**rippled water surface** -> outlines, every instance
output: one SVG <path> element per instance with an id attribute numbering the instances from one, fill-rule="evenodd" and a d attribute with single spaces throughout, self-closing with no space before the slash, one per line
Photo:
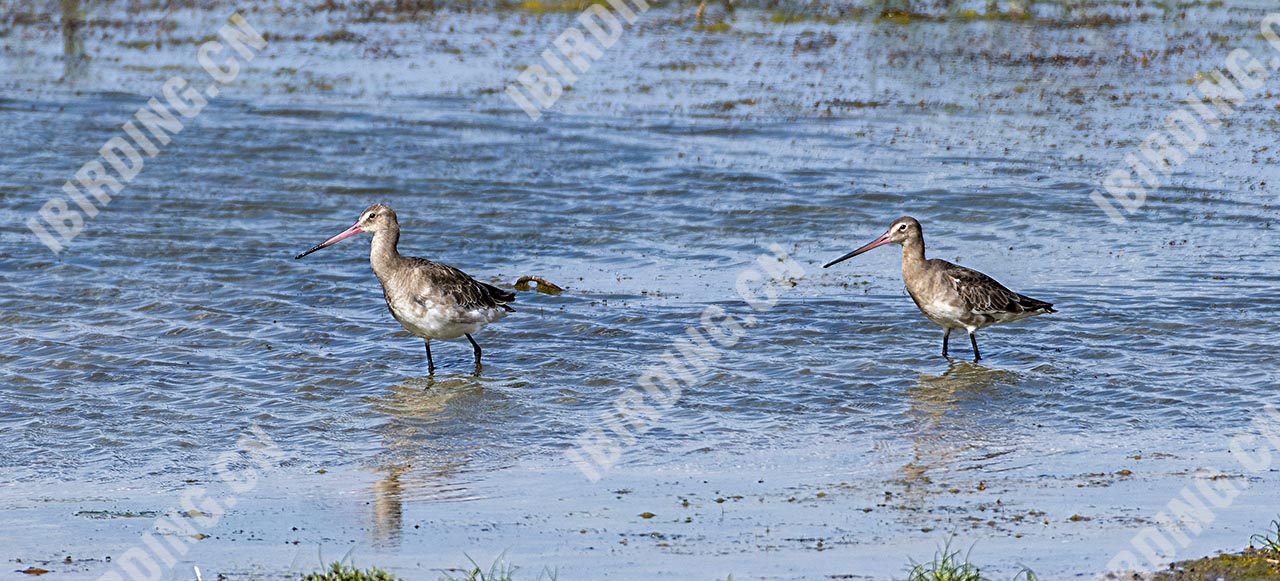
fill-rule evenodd
<path id="1" fill-rule="evenodd" d="M 993 571 L 1093 574 L 1202 467 L 1242 472 L 1226 454 L 1232 437 L 1277 398 L 1280 350 L 1275 80 L 1258 92 L 1123 226 L 1112 224 L 1087 196 L 1190 91 L 1189 79 L 1218 65 L 1232 47 L 1269 50 L 1256 33 L 1260 4 L 1174 14 L 1099 27 L 1000 22 L 779 21 L 761 9 L 734 12 L 728 32 L 694 32 L 686 9 L 655 9 L 543 119 L 533 123 L 499 92 L 574 14 L 446 14 L 423 21 L 360 23 L 357 42 L 275 41 L 56 257 L 23 224 L 172 74 L 198 75 L 193 43 L 125 51 L 131 28 L 88 43 L 101 57 L 72 89 L 60 81 L 57 33 L 34 26 L 9 28 L 0 65 L 0 229 L 1 509 L 16 526 L 0 533 L 9 570 L 74 554 L 63 575 L 97 576 L 149 526 L 145 519 L 84 517 L 84 511 L 164 511 L 253 425 L 267 433 L 288 456 L 189 558 L 229 572 L 272 576 L 353 550 L 359 564 L 382 564 L 410 578 L 436 578 L 441 568 L 506 553 L 527 571 L 558 567 L 561 578 L 812 578 L 848 574 L 889 578 L 951 534 Z M 535 274 L 568 288 L 557 296 L 520 292 L 516 313 L 479 333 L 486 368 L 474 378 L 466 342 L 436 343 L 437 373 L 427 377 L 421 343 L 390 319 L 368 263 L 367 236 L 295 261 L 293 255 L 344 229 L 372 202 L 390 204 L 402 220 L 401 252 L 447 262 L 500 287 Z M 980 332 L 981 363 L 940 358 L 941 330 L 922 317 L 903 290 L 896 246 L 823 270 L 820 265 L 872 239 L 904 213 L 922 220 L 930 254 L 984 271 L 1017 291 L 1055 303 L 1058 313 Z M 757 321 L 597 483 L 586 480 L 562 454 L 710 305 Z M 1181 558 L 1240 547 L 1274 515 L 1275 473 L 1264 473 Z M 736 278 L 777 243 L 803 268 L 770 311 L 754 312 L 736 294 Z M 249 16 L 262 30 L 320 32 L 333 21 L 289 11 Z M 204 37 L 225 13 L 178 11 L 176 37 Z M 961 334 L 951 353 L 969 353 Z"/>

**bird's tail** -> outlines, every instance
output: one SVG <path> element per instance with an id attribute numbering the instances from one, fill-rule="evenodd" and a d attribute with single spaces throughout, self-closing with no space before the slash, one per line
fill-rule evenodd
<path id="1" fill-rule="evenodd" d="M 1051 303 L 1046 302 L 1019 294 L 1019 306 L 1025 310 L 1038 313 L 1053 313 L 1057 312 Z"/>
<path id="2" fill-rule="evenodd" d="M 498 306 L 509 312 L 513 312 L 516 310 L 506 303 L 516 302 L 516 294 L 512 292 L 485 283 L 481 283 L 484 287 L 489 297 Z"/>

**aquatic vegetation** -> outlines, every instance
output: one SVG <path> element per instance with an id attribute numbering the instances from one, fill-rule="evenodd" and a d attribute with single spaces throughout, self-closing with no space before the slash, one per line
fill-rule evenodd
<path id="1" fill-rule="evenodd" d="M 1162 571 L 1152 577 L 1153 581 L 1214 581 L 1218 579 L 1243 580 L 1259 580 L 1276 579 L 1280 572 L 1280 565 L 1276 559 L 1277 553 L 1271 550 L 1261 550 L 1251 548 L 1236 554 L 1225 554 L 1188 561 L 1173 563 L 1168 571 Z"/>
<path id="2" fill-rule="evenodd" d="M 1273 520 L 1271 523 L 1271 532 L 1267 533 L 1262 533 L 1251 536 L 1250 541 L 1251 545 L 1255 543 L 1259 545 L 1260 548 L 1280 553 L 1280 520 Z"/>
<path id="3" fill-rule="evenodd" d="M 1275 579 L 1280 573 L 1280 520 L 1273 520 L 1270 524 L 1271 529 L 1265 533 L 1254 534 L 1250 538 L 1250 546 L 1241 552 L 1172 563 L 1167 571 L 1161 571 L 1153 577 L 1153 581 L 1205 581 L 1221 579 L 1243 580 L 1264 579 Z"/>
<path id="4" fill-rule="evenodd" d="M 517 10 L 529 12 L 536 14 L 563 13 L 576 13 L 582 11 L 595 2 L 583 0 L 548 0 L 544 1 L 536 0 L 526 0 L 514 6 Z"/>
<path id="5" fill-rule="evenodd" d="M 367 40 L 362 36 L 344 28 L 339 29 L 315 36 L 313 40 L 317 42 L 330 44 L 347 42 L 352 43 L 360 43 Z"/>
<path id="6" fill-rule="evenodd" d="M 466 556 L 472 567 L 465 572 L 465 577 L 456 577 L 447 574 L 441 577 L 439 581 L 516 581 L 515 573 L 519 568 L 506 562 L 501 554 L 490 566 L 486 573 L 471 557 Z M 556 581 L 556 573 L 545 569 L 532 581 Z"/>
<path id="7" fill-rule="evenodd" d="M 915 22 L 924 22 L 935 21 L 936 18 L 927 14 L 901 9 L 888 9 L 881 12 L 877 19 L 878 22 L 890 22 L 903 25 Z"/>
<path id="8" fill-rule="evenodd" d="M 724 112 L 731 111 L 740 106 L 755 106 L 758 101 L 748 98 L 730 101 L 724 101 L 712 105 L 712 108 Z"/>
<path id="9" fill-rule="evenodd" d="M 770 21 L 775 24 L 786 24 L 809 23 L 813 22 L 833 25 L 841 22 L 841 17 L 822 14 L 812 14 L 800 12 L 782 11 L 772 12 L 770 17 Z M 864 12 L 860 10 L 846 16 L 849 20 L 854 21 L 860 20 Z"/>
<path id="10" fill-rule="evenodd" d="M 524 291 L 535 291 L 543 294 L 554 295 L 562 294 L 564 288 L 539 276 L 527 275 L 519 278 L 516 282 L 514 286 L 517 290 Z"/>
<path id="11" fill-rule="evenodd" d="M 714 33 L 727 32 L 731 30 L 732 26 L 726 22 L 719 22 L 707 25 L 701 24 L 696 24 L 693 29 L 696 32 L 703 32 Z"/>
<path id="12" fill-rule="evenodd" d="M 990 581 L 991 577 L 983 576 L 979 568 L 970 562 L 968 551 L 962 557 L 960 551 L 951 549 L 951 539 L 948 539 L 939 549 L 931 561 L 924 563 L 913 563 L 908 571 L 907 581 Z M 1038 581 L 1036 574 L 1028 568 L 1023 567 L 1022 571 L 1014 576 L 1013 581 Z"/>
<path id="13" fill-rule="evenodd" d="M 400 578 L 377 568 L 371 568 L 363 570 L 337 562 L 335 562 L 326 571 L 307 574 L 302 577 L 302 581 L 400 581 Z"/>
<path id="14" fill-rule="evenodd" d="M 933 560 L 925 563 L 913 563 L 908 572 L 908 581 L 984 581 L 979 568 L 970 563 L 968 552 L 962 557 L 959 551 L 951 549 L 951 541 L 949 538 L 934 556 Z"/>

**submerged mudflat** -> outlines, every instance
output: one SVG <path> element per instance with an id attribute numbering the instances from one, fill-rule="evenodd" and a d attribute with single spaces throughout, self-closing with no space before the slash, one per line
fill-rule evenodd
<path id="1" fill-rule="evenodd" d="M 0 135 L 10 147 L 1 162 L 0 421 L 9 435 L 0 446 L 0 570 L 42 567 L 58 577 L 100 577 L 138 546 L 159 519 L 186 514 L 199 530 L 170 527 L 158 538 L 187 547 L 165 569 L 277 579 L 344 556 L 415 579 L 503 554 L 532 577 L 545 568 L 565 579 L 747 579 L 894 578 L 952 536 L 986 572 L 1009 578 L 1025 566 L 1047 579 L 1101 574 L 1123 549 L 1148 562 L 1132 540 L 1187 493 L 1213 515 L 1161 562 L 1238 549 L 1276 515 L 1276 471 L 1231 452 L 1280 454 L 1265 436 L 1280 367 L 1275 135 L 1280 79 L 1257 90 L 1120 226 L 1088 197 L 1235 47 L 1266 56 L 1262 3 L 1195 3 L 1179 7 L 1106 5 L 1072 15 L 1037 5 L 1030 16 L 724 7 L 656 7 L 645 13 L 535 122 L 503 92 L 579 14 L 550 5 L 399 13 L 337 8 L 238 8 L 269 43 L 57 256 L 24 225 L 172 76 L 202 77 L 196 53 L 237 6 L 165 10 L 94 8 L 84 41 L 89 66 L 66 79 L 55 20 L 10 16 L 0 30 Z M 446 262 L 503 287 L 532 274 L 566 287 L 560 295 L 520 292 L 516 313 L 482 333 L 486 370 L 473 378 L 466 342 L 432 345 L 438 372 L 428 379 L 421 346 L 389 317 L 368 264 L 367 239 L 350 240 L 299 262 L 291 257 L 347 225 L 373 201 L 397 208 L 404 253 Z M 942 360 L 941 330 L 922 318 L 902 288 L 896 249 L 881 249 L 825 271 L 820 265 L 872 239 L 903 213 L 921 219 L 931 255 L 979 269 L 1018 291 L 1052 302 L 1061 312 L 982 332 L 982 364 Z M 750 323 L 632 442 L 605 430 L 618 455 L 593 483 L 566 455 L 711 307 Z M 777 244 L 796 268 L 775 281 L 777 304 L 756 310 L 739 295 L 738 277 Z"/>

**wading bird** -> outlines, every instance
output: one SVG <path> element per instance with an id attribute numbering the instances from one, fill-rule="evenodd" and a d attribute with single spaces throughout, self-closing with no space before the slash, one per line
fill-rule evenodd
<path id="1" fill-rule="evenodd" d="M 372 268 L 382 287 L 386 303 L 393 317 L 410 333 L 425 340 L 429 374 L 434 370 L 430 344 L 433 339 L 452 339 L 465 336 L 473 346 L 476 373 L 480 373 L 482 351 L 471 335 L 489 323 L 499 320 L 515 309 L 507 305 L 516 299 L 515 294 L 478 281 L 457 268 L 420 258 L 401 255 L 397 249 L 400 229 L 395 212 L 386 205 L 376 204 L 364 210 L 357 222 L 341 233 L 296 256 L 295 260 L 350 237 L 367 232 L 373 234 L 370 257 Z"/>
<path id="2" fill-rule="evenodd" d="M 976 361 L 981 359 L 976 340 L 976 331 L 994 324 L 1011 322 L 1035 315 L 1056 312 L 1051 304 L 1013 292 L 985 274 L 939 259 L 926 259 L 922 228 L 915 218 L 907 216 L 894 221 L 885 234 L 873 241 L 825 265 L 826 268 L 875 248 L 892 243 L 902 244 L 902 273 L 908 293 L 925 316 L 945 329 L 942 350 L 943 357 L 948 357 L 948 339 L 952 330 L 963 328 L 968 332 Z"/>

